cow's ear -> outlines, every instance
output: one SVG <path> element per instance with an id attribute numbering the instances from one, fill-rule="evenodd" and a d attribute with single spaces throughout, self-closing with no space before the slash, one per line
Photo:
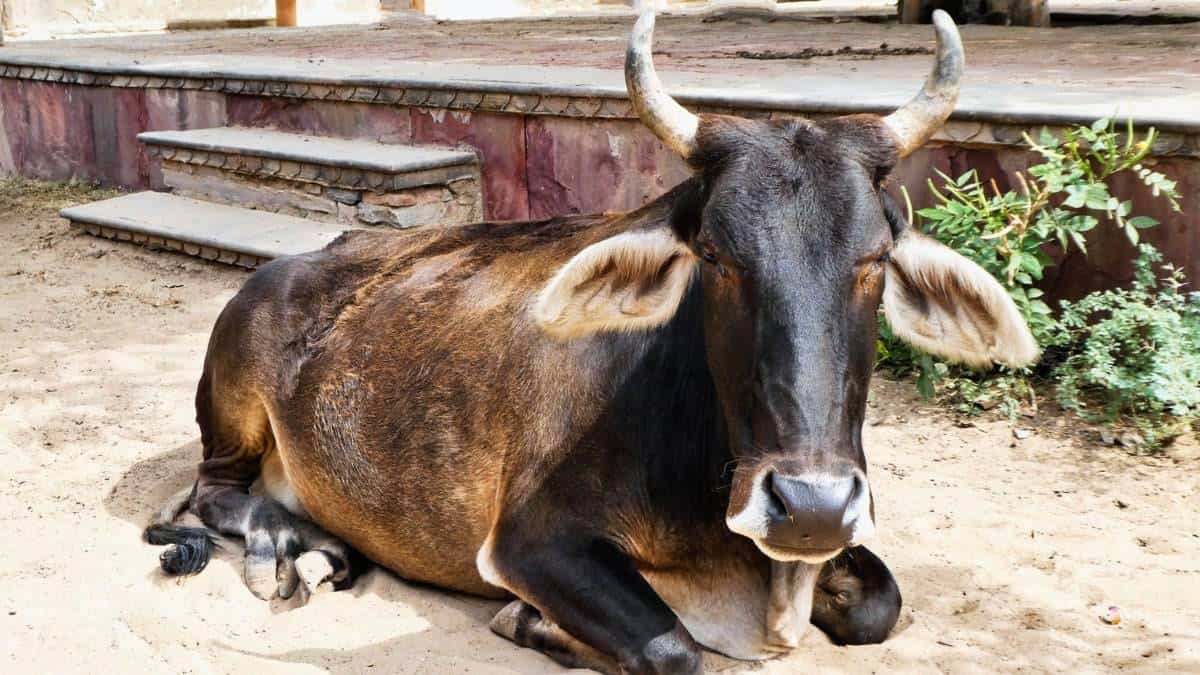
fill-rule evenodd
<path id="1" fill-rule="evenodd" d="M 883 304 L 885 314 L 894 334 L 922 350 L 955 361 L 978 367 L 999 363 L 1015 367 L 1030 365 L 1038 359 L 1039 349 L 1019 310 L 1003 287 L 989 274 L 975 263 L 936 241 L 908 228 L 898 236 L 887 267 Z"/>
<path id="2" fill-rule="evenodd" d="M 543 330 L 559 339 L 570 339 L 605 331 L 626 331 L 646 329 L 663 324 L 673 317 L 690 282 L 696 265 L 696 257 L 668 226 L 622 233 L 591 245 L 579 252 L 557 272 L 538 296 L 533 308 L 534 319 Z"/>

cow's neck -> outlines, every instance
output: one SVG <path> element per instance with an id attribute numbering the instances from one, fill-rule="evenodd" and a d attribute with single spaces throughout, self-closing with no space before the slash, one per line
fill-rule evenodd
<path id="1" fill-rule="evenodd" d="M 705 354 L 700 287 L 697 281 L 686 295 L 674 319 L 659 329 L 644 333 L 613 335 L 608 343 L 616 369 L 624 373 L 611 397 L 610 418 L 622 437 L 621 445 L 633 451 L 625 455 L 641 466 L 629 468 L 645 479 L 646 493 L 654 503 L 655 512 L 693 522 L 702 514 L 723 530 L 732 462 L 722 417 Z"/>

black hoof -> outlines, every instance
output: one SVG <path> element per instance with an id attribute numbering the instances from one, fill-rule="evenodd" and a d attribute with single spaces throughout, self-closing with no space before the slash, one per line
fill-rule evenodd
<path id="1" fill-rule="evenodd" d="M 145 530 L 144 537 L 148 543 L 156 545 L 170 545 L 160 556 L 160 566 L 166 575 L 175 576 L 196 574 L 204 569 L 210 559 L 215 545 L 210 532 L 202 528 L 179 528 L 168 525 L 152 525 Z"/>

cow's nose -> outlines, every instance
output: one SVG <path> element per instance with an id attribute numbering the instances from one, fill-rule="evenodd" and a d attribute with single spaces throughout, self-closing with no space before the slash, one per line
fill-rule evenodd
<path id="1" fill-rule="evenodd" d="M 866 488 L 863 480 L 856 474 L 843 477 L 817 476 L 791 476 L 772 471 L 766 477 L 766 488 L 771 497 L 768 511 L 769 527 L 768 542 L 774 545 L 795 549 L 829 551 L 845 547 L 853 538 L 857 521 L 866 514 L 862 513 L 865 500 L 861 498 Z"/>

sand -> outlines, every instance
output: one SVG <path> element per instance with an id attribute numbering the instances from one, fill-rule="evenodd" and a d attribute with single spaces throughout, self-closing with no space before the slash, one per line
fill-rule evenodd
<path id="1" fill-rule="evenodd" d="M 316 595 L 307 606 L 256 600 L 240 580 L 239 549 L 233 544 L 200 575 L 183 581 L 163 579 L 157 568 L 157 549 L 141 542 L 138 533 L 165 496 L 190 482 L 199 449 L 191 402 L 210 325 L 246 276 L 244 271 L 71 233 L 54 212 L 67 203 L 95 197 L 82 190 L 26 188 L 15 198 L 10 183 L 0 190 L 0 582 L 0 673 L 555 673 L 563 670 L 537 653 L 517 648 L 490 633 L 485 623 L 500 605 L 406 583 L 376 569 L 349 591 Z M 794 655 L 756 666 L 711 655 L 706 664 L 712 671 L 800 672 L 1200 672 L 1200 458 L 1193 438 L 1157 457 L 1140 457 L 1094 443 L 1094 433 L 1053 414 L 1017 423 L 1035 433 L 1018 442 L 1007 420 L 959 420 L 914 398 L 911 383 L 876 380 L 866 432 L 881 533 L 872 546 L 892 567 L 904 593 L 905 605 L 897 632 L 882 646 L 838 649 L 814 631 Z M 1120 625 L 1101 623 L 1096 604 L 1120 606 Z"/>

